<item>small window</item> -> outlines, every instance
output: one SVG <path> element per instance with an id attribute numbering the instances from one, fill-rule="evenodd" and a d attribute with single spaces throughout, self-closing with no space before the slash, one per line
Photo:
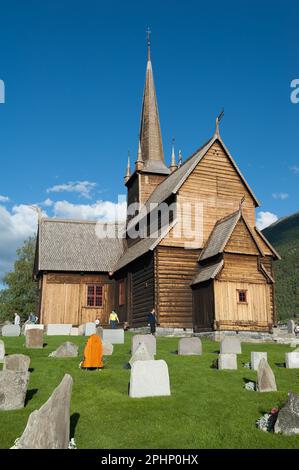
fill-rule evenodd
<path id="1" fill-rule="evenodd" d="M 247 291 L 245 290 L 237 290 L 238 296 L 238 303 L 247 303 Z"/>
<path id="2" fill-rule="evenodd" d="M 119 306 L 124 305 L 125 303 L 125 282 L 124 280 L 120 280 L 119 283 Z"/>
<path id="3" fill-rule="evenodd" d="M 103 287 L 100 285 L 88 285 L 87 288 L 87 306 L 90 307 L 102 307 L 103 305 Z"/>

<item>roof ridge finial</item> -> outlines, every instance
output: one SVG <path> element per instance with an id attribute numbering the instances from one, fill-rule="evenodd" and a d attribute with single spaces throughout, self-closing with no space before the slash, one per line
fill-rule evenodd
<path id="1" fill-rule="evenodd" d="M 150 45 L 151 47 L 150 37 L 151 31 L 149 27 L 148 27 L 146 31 L 147 37 L 147 43 L 148 57 L 148 61 L 152 60 L 151 59 L 150 54 Z"/>
<path id="2" fill-rule="evenodd" d="M 170 167 L 169 167 L 172 172 L 176 170 L 177 169 L 177 165 L 176 162 L 174 146 L 175 140 L 176 139 L 172 138 L 172 147 L 171 162 Z"/>
<path id="3" fill-rule="evenodd" d="M 242 212 L 243 210 L 243 206 L 246 199 L 244 194 L 241 200 L 240 199 L 239 208 L 239 212 L 243 213 Z"/>
<path id="4" fill-rule="evenodd" d="M 219 124 L 222 119 L 224 115 L 224 109 L 223 107 L 219 115 L 217 116 L 216 121 L 216 125 L 215 136 L 216 134 L 219 138 L 220 137 L 219 126 Z"/>
<path id="5" fill-rule="evenodd" d="M 130 157 L 130 152 L 128 149 L 128 159 L 126 172 L 125 179 L 125 183 L 129 180 L 131 176 L 131 172 Z"/>
<path id="6" fill-rule="evenodd" d="M 182 166 L 182 152 L 183 151 L 179 150 L 178 155 L 178 168 Z"/>

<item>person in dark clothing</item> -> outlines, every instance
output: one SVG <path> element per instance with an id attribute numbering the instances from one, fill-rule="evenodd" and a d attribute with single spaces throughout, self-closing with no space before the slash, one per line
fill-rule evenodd
<path id="1" fill-rule="evenodd" d="M 149 313 L 147 318 L 148 324 L 149 327 L 150 325 L 150 333 L 154 335 L 156 331 L 156 322 L 155 309 L 153 308 L 150 313 Z"/>

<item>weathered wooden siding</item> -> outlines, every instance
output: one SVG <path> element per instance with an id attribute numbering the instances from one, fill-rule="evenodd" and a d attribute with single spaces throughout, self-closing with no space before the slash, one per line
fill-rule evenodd
<path id="1" fill-rule="evenodd" d="M 155 271 L 156 275 L 155 290 L 155 304 L 159 322 L 161 327 L 175 327 L 192 328 L 193 324 L 192 315 L 192 291 L 190 284 L 198 268 L 197 264 L 197 260 L 199 256 L 199 250 L 189 250 L 182 248 L 175 248 L 158 246 L 155 251 Z"/>
<path id="2" fill-rule="evenodd" d="M 220 281 L 235 281 L 261 283 L 266 283 L 266 278 L 258 268 L 258 257 L 250 255 L 242 255 L 226 253 L 224 255 L 224 267 L 217 277 Z"/>
<path id="3" fill-rule="evenodd" d="M 142 204 L 145 203 L 150 196 L 156 188 L 166 177 L 165 175 L 160 175 L 141 173 L 140 178 L 140 201 Z"/>
<path id="4" fill-rule="evenodd" d="M 202 228 L 202 237 L 198 237 L 192 247 L 202 248 L 209 236 L 216 222 L 239 208 L 240 201 L 245 195 L 245 200 L 243 206 L 243 211 L 245 219 L 253 229 L 255 224 L 255 203 L 253 198 L 242 181 L 219 142 L 215 142 L 205 156 L 193 171 L 179 190 L 177 202 L 181 205 L 187 202 L 193 204 L 202 202 L 202 221 L 197 214 L 197 225 Z M 190 230 L 190 237 L 188 237 L 188 231 L 179 238 L 174 236 L 178 228 L 174 228 L 163 242 L 163 245 L 174 246 L 185 246 L 190 240 L 194 236 L 193 229 Z M 182 224 L 180 218 L 178 220 L 178 227 Z M 194 228 L 195 220 L 193 216 L 192 224 Z"/>
<path id="5" fill-rule="evenodd" d="M 238 253 L 250 254 L 257 255 L 260 253 L 256 245 L 243 220 L 241 219 L 237 224 L 225 248 L 225 252 Z"/>
<path id="6" fill-rule="evenodd" d="M 114 283 L 109 279 L 107 275 L 93 274 L 53 273 L 43 274 L 41 305 L 40 315 L 41 323 L 47 324 L 52 323 L 70 323 L 77 325 L 86 322 L 93 321 L 98 317 L 103 325 L 108 323 L 109 314 L 114 306 Z M 103 307 L 99 308 L 87 307 L 87 285 L 95 283 L 103 285 Z"/>
<path id="7" fill-rule="evenodd" d="M 203 283 L 194 287 L 192 291 L 193 299 L 193 321 L 194 331 L 209 331 L 213 330 L 214 326 L 215 315 L 214 292 L 213 281 L 208 281 L 210 282 Z"/>
<path id="8" fill-rule="evenodd" d="M 131 303 L 130 326 L 137 327 L 147 325 L 147 315 L 154 306 L 154 268 L 153 253 L 148 253 L 129 266 L 129 270 L 131 277 L 131 291 L 132 298 Z"/>

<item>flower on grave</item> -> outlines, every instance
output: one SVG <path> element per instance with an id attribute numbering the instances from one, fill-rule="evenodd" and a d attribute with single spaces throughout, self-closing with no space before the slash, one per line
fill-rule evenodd
<path id="1" fill-rule="evenodd" d="M 71 438 L 70 442 L 69 443 L 68 449 L 77 449 L 77 446 L 75 442 L 74 438 Z"/>

